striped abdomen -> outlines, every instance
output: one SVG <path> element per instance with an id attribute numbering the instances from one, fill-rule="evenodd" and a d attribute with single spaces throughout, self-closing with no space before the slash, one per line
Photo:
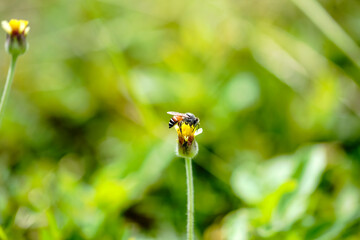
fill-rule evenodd
<path id="1" fill-rule="evenodd" d="M 183 117 L 179 116 L 174 116 L 170 119 L 169 124 L 169 128 L 173 127 L 175 124 L 183 119 Z"/>

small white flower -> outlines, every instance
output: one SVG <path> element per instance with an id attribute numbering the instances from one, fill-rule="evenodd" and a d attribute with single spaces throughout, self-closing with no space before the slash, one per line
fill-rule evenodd
<path id="1" fill-rule="evenodd" d="M 12 19 L 8 22 L 9 21 L 2 21 L 1 24 L 2 27 L 7 34 L 7 38 L 5 44 L 5 48 L 11 55 L 16 56 L 20 55 L 26 52 L 28 45 L 26 39 L 26 37 L 30 29 L 29 25 L 28 27 L 29 22 L 25 20 L 22 20 Z"/>

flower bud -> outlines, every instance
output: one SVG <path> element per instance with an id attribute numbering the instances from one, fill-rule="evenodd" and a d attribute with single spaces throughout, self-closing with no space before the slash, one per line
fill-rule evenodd
<path id="1" fill-rule="evenodd" d="M 11 19 L 9 22 L 5 21 L 1 22 L 3 28 L 7 34 L 6 37 L 5 48 L 8 53 L 14 56 L 17 56 L 22 54 L 25 53 L 28 47 L 27 40 L 26 42 L 26 37 L 30 29 L 28 25 L 28 21 L 24 20 Z"/>
<path id="2" fill-rule="evenodd" d="M 197 140 L 193 140 L 193 142 L 186 142 L 183 144 L 179 143 L 181 142 L 179 140 L 176 149 L 176 154 L 178 157 L 189 158 L 193 158 L 197 155 L 198 151 L 198 145 L 196 141 Z"/>

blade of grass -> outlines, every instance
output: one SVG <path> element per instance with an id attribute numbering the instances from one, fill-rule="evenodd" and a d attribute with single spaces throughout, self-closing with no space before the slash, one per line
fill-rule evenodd
<path id="1" fill-rule="evenodd" d="M 340 49 L 344 52 L 353 63 L 360 69 L 360 49 L 355 42 L 343 29 L 317 1 L 313 0 L 292 0 L 293 3 L 307 15 L 310 20 Z"/>
<path id="2" fill-rule="evenodd" d="M 327 72 L 332 75 L 335 75 L 337 79 L 339 79 L 342 90 L 339 101 L 359 118 L 360 118 L 360 109 L 357 103 L 358 103 L 360 88 L 359 90 L 360 83 L 359 81 L 349 76 L 344 70 L 316 51 L 307 44 L 279 28 L 272 25 L 266 24 L 260 29 L 271 37 L 300 64 L 304 67 L 309 74 L 310 79 L 314 79 L 317 76 Z"/>

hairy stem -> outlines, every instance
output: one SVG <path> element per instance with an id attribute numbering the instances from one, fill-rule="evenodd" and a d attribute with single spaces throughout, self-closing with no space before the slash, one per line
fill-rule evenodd
<path id="1" fill-rule="evenodd" d="M 18 56 L 14 55 L 11 57 L 11 61 L 7 76 L 5 86 L 3 90 L 3 91 L 0 103 L 0 127 L 1 125 L 1 124 L 5 109 L 5 107 L 10 91 L 14 75 L 17 57 Z"/>
<path id="2" fill-rule="evenodd" d="M 194 240 L 194 191 L 193 180 L 192 167 L 192 163 L 191 158 L 185 158 L 186 173 L 187 179 L 187 239 L 190 240 Z"/>

